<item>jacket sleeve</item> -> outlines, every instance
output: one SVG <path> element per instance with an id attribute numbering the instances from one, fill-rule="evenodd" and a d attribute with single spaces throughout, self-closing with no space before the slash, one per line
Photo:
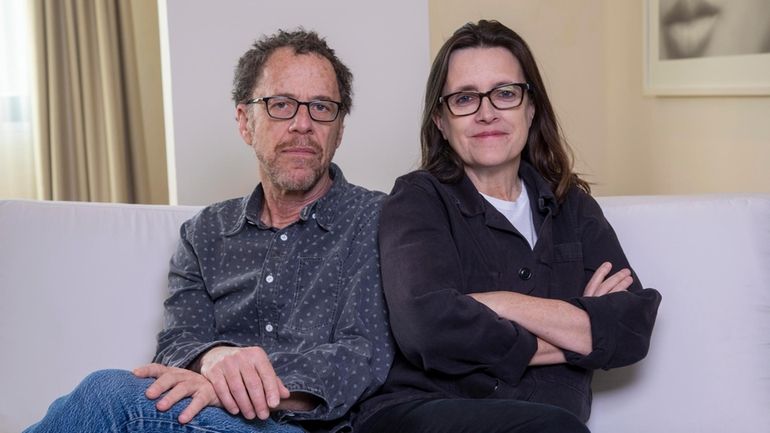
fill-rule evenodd
<path id="1" fill-rule="evenodd" d="M 643 359 L 647 354 L 661 296 L 655 289 L 643 288 L 637 275 L 632 271 L 633 283 L 628 290 L 597 297 L 582 297 L 574 298 L 568 301 L 586 311 L 590 317 L 593 346 L 592 352 L 585 356 L 572 352 L 566 352 L 567 362 L 588 369 L 607 369 L 625 366 Z M 598 267 L 605 261 L 611 262 L 614 270 L 625 268 L 631 268 L 613 229 L 604 216 L 597 202 L 586 194 L 581 193 L 579 197 L 578 215 L 585 270 L 584 286 Z"/>
<path id="2" fill-rule="evenodd" d="M 390 314 L 391 325 L 396 342 L 406 358 L 421 369 L 452 375 L 464 375 L 476 371 L 484 371 L 513 385 L 519 381 L 536 349 L 536 338 L 530 332 L 514 323 L 500 318 L 494 312 L 466 295 L 474 291 L 472 287 L 465 287 L 463 271 L 448 214 L 454 204 L 443 200 L 433 185 L 426 181 L 418 184 L 399 178 L 384 206 L 379 235 L 382 267 L 383 286 Z"/>
<path id="3" fill-rule="evenodd" d="M 189 239 L 197 217 L 183 224 L 180 230 L 181 239 L 170 262 L 169 281 L 169 294 L 164 303 L 164 327 L 158 335 L 158 344 L 154 362 L 176 367 L 186 368 L 201 354 L 213 347 L 222 345 L 239 346 L 236 342 L 219 339 L 215 329 L 214 304 L 205 286 L 202 276 L 198 257 Z"/>
<path id="4" fill-rule="evenodd" d="M 269 357 L 276 372 L 290 391 L 300 391 L 312 394 L 320 398 L 323 403 L 311 411 L 279 414 L 279 419 L 299 421 L 304 420 L 331 420 L 343 417 L 356 402 L 373 394 L 385 381 L 393 359 L 394 349 L 388 322 L 387 310 L 382 292 L 377 241 L 377 222 L 378 213 L 366 221 L 355 240 L 356 245 L 345 261 L 343 278 L 345 283 L 339 303 L 335 327 L 329 342 L 295 352 L 272 352 Z"/>

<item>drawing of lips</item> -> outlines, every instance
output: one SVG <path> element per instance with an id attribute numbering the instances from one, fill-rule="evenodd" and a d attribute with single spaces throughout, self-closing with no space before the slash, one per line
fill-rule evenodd
<path id="1" fill-rule="evenodd" d="M 669 52 L 669 57 L 674 58 L 696 57 L 702 55 L 708 44 L 713 32 L 721 11 L 720 8 L 704 0 L 679 0 L 671 9 L 661 16 L 661 24 L 664 29 L 664 34 Z"/>

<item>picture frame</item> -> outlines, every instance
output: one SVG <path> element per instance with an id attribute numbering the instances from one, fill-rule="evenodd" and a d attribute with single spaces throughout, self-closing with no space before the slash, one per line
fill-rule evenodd
<path id="1" fill-rule="evenodd" d="M 646 95 L 674 96 L 721 95 L 770 95 L 770 52 L 743 54 L 715 55 L 696 57 L 666 58 L 662 55 L 665 48 L 661 43 L 671 30 L 669 22 L 661 14 L 661 0 L 644 0 L 643 27 L 644 41 L 643 58 L 643 88 Z M 716 25 L 723 24 L 716 20 Z M 767 11 L 756 11 L 763 14 Z"/>

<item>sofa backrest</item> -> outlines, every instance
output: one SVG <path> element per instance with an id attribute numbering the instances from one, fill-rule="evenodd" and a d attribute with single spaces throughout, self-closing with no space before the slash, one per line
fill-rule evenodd
<path id="1" fill-rule="evenodd" d="M 594 384 L 594 409 L 589 425 L 593 433 L 680 432 L 770 432 L 770 205 L 770 195 L 732 196 L 652 197 L 620 197 L 599 199 L 643 285 L 659 289 L 663 296 L 649 357 L 632 367 L 596 373 Z M 104 368 L 131 368 L 150 361 L 155 349 L 155 336 L 161 325 L 168 261 L 177 242 L 179 225 L 200 208 L 184 207 L 18 201 L 0 201 L 0 420 L 0 433 L 14 433 L 42 417 L 52 400 L 70 391 L 87 373 Z"/>
<path id="2" fill-rule="evenodd" d="M 648 357 L 641 362 L 627 368 L 596 372 L 594 383 L 594 406 L 589 426 L 594 433 L 615 432 L 631 433 L 654 432 L 741 432 L 770 433 L 770 195 L 710 195 L 706 196 L 619 197 L 600 199 L 600 204 L 616 231 L 631 263 L 645 286 L 658 288 L 663 295 Z"/>
<path id="3" fill-rule="evenodd" d="M 183 207 L 33 201 L 0 201 L 0 364 L 0 433 L 15 433 L 41 417 L 53 399 L 68 392 L 88 373 L 103 368 L 131 368 L 151 361 L 155 348 L 155 336 L 162 324 L 162 303 L 164 299 L 169 260 L 177 242 L 180 224 L 199 208 Z"/>

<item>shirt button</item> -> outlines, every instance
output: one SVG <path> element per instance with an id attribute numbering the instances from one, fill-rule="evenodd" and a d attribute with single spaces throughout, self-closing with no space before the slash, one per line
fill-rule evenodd
<path id="1" fill-rule="evenodd" d="M 316 215 L 314 212 L 311 216 L 312 219 L 316 219 Z"/>
<path id="2" fill-rule="evenodd" d="M 268 332 L 272 332 L 274 328 L 272 324 L 268 324 L 265 326 L 265 330 Z"/>
<path id="3" fill-rule="evenodd" d="M 288 237 L 285 233 L 280 235 L 280 239 L 283 241 L 285 241 L 289 238 Z"/>
<path id="4" fill-rule="evenodd" d="M 532 273 L 530 269 L 527 267 L 523 267 L 518 271 L 518 275 L 520 279 L 524 280 L 528 280 L 532 277 Z"/>
<path id="5" fill-rule="evenodd" d="M 272 283 L 274 281 L 274 277 L 271 275 L 267 275 L 267 277 L 265 279 L 267 283 Z"/>

